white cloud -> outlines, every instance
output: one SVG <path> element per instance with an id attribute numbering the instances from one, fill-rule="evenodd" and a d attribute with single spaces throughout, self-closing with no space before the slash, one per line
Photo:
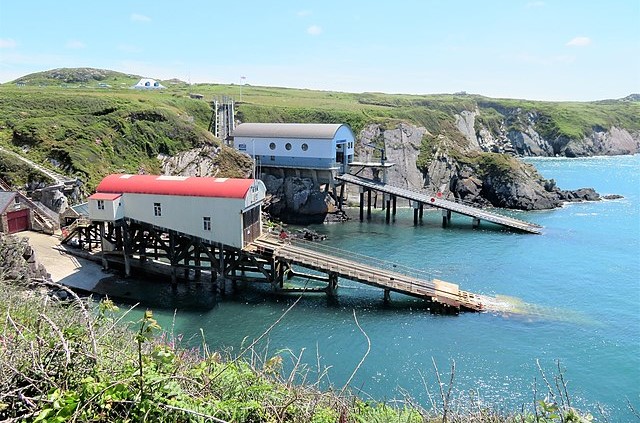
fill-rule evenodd
<path id="1" fill-rule="evenodd" d="M 140 14 L 136 13 L 132 13 L 130 17 L 131 21 L 138 22 L 150 22 L 151 20 L 151 18 L 147 16 Z"/>
<path id="2" fill-rule="evenodd" d="M 71 40 L 66 43 L 66 48 L 71 49 L 82 49 L 86 47 L 86 46 L 83 42 L 76 40 Z"/>
<path id="3" fill-rule="evenodd" d="M 579 36 L 581 37 L 576 37 L 566 43 L 566 46 L 575 47 L 583 47 L 588 46 L 591 44 L 591 40 L 589 37 L 585 37 Z"/>
<path id="4" fill-rule="evenodd" d="M 544 7 L 545 5 L 546 4 L 542 1 L 530 1 L 532 2 L 528 2 L 526 5 L 527 8 L 535 8 Z"/>
<path id="5" fill-rule="evenodd" d="M 316 25 L 311 25 L 311 26 L 307 28 L 307 33 L 311 35 L 319 35 L 322 33 L 322 29 L 320 26 Z"/>
<path id="6" fill-rule="evenodd" d="M 7 39 L 4 38 L 0 39 L 0 48 L 15 48 L 17 45 L 16 41 L 12 39 Z"/>

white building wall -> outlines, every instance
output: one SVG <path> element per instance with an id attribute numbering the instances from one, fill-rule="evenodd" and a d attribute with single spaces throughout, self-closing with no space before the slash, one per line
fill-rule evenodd
<path id="1" fill-rule="evenodd" d="M 242 249 L 242 211 L 245 207 L 245 199 L 229 198 L 194 197 L 162 195 L 155 195 L 124 193 L 123 198 L 126 217 L 198 237 L 214 243 L 220 243 Z M 203 217 L 210 216 L 211 231 L 205 231 Z M 161 209 L 161 216 L 154 216 L 154 203 L 160 203 Z"/>
<path id="2" fill-rule="evenodd" d="M 250 155 L 263 156 L 290 157 L 302 157 L 332 159 L 335 157 L 335 144 L 332 140 L 326 139 L 309 139 L 277 138 L 260 138 L 234 137 L 234 146 L 237 150 L 245 152 Z M 307 144 L 307 151 L 303 150 L 303 144 Z M 286 149 L 287 144 L 291 144 L 291 150 Z M 270 149 L 272 143 L 276 148 Z"/>
<path id="3" fill-rule="evenodd" d="M 91 220 L 112 222 L 124 218 L 124 209 L 122 205 L 122 197 L 112 200 L 104 200 L 88 199 L 88 205 L 89 217 Z M 104 201 L 104 209 L 98 209 L 98 201 Z"/>

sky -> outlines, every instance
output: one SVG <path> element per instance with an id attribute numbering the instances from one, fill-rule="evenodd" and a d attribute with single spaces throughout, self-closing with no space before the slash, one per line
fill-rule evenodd
<path id="1" fill-rule="evenodd" d="M 86 67 L 101 68 L 158 79 L 178 78 L 191 83 L 243 84 L 315 89 L 331 91 L 424 94 L 464 92 L 494 97 L 557 101 L 589 101 L 621 97 L 640 92 L 640 0 L 339 0 L 225 0 L 168 1 L 162 0 L 62 1 L 0 0 L 0 82 L 7 82 L 30 73 L 65 67 Z"/>

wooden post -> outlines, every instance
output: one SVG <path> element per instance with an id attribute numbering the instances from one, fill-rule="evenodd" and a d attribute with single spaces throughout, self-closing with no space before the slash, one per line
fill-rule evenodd
<path id="1" fill-rule="evenodd" d="M 337 294 L 338 282 L 338 276 L 336 273 L 332 272 L 328 275 L 329 280 L 326 290 L 326 291 L 329 296 L 334 296 Z"/>
<path id="2" fill-rule="evenodd" d="M 474 229 L 479 227 L 480 223 L 480 219 L 476 217 L 474 217 L 472 222 L 472 226 Z"/>
<path id="3" fill-rule="evenodd" d="M 386 212 L 386 223 L 388 224 L 390 221 L 391 213 L 391 209 L 390 205 L 391 201 L 388 196 L 388 194 L 385 194 Z"/>
<path id="4" fill-rule="evenodd" d="M 176 264 L 177 264 L 175 259 L 176 255 L 176 245 L 175 234 L 172 230 L 169 233 L 169 255 L 171 271 L 171 282 L 174 287 L 177 283 L 177 273 Z"/>
<path id="5" fill-rule="evenodd" d="M 423 219 L 423 217 L 424 204 L 420 203 L 419 208 L 419 219 L 421 223 Z"/>
<path id="6" fill-rule="evenodd" d="M 370 220 L 371 218 L 371 200 L 372 194 L 370 189 L 368 190 L 367 191 L 367 220 Z"/>
<path id="7" fill-rule="evenodd" d="M 418 224 L 418 208 L 415 208 L 415 206 L 413 212 L 414 216 L 414 226 L 417 226 Z"/>
<path id="8" fill-rule="evenodd" d="M 360 221 L 362 222 L 364 219 L 364 210 L 363 212 L 364 206 L 364 193 L 362 190 L 359 194 L 360 199 L 359 212 Z"/>
<path id="9" fill-rule="evenodd" d="M 131 273 L 130 262 L 130 257 L 129 257 L 131 249 L 131 244 L 129 228 L 125 222 L 122 229 L 123 237 L 123 254 L 125 270 L 125 277 L 129 277 Z"/>
<path id="10" fill-rule="evenodd" d="M 339 210 L 343 211 L 344 192 L 345 187 L 345 183 L 343 182 L 340 186 L 340 191 L 338 205 Z"/>
<path id="11" fill-rule="evenodd" d="M 397 197 L 396 195 L 392 195 L 392 208 L 393 206 L 392 215 L 394 216 L 394 220 L 395 220 L 397 205 Z"/>
<path id="12" fill-rule="evenodd" d="M 103 270 L 108 270 L 108 262 L 106 258 L 104 250 L 105 234 L 104 223 L 99 223 L 100 229 L 101 250 L 101 256 L 102 266 Z"/>
<path id="13" fill-rule="evenodd" d="M 390 290 L 388 289 L 384 289 L 384 303 L 389 303 L 390 301 Z"/>

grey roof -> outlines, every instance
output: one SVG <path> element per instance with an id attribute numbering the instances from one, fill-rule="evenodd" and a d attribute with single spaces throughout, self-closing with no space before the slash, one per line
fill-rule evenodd
<path id="1" fill-rule="evenodd" d="M 7 207 L 14 201 L 14 198 L 17 193 L 15 192 L 4 191 L 0 191 L 0 213 L 4 212 Z"/>
<path id="2" fill-rule="evenodd" d="M 85 216 L 89 216 L 88 201 L 84 203 L 78 204 L 71 207 L 74 211 L 80 215 Z"/>
<path id="3" fill-rule="evenodd" d="M 231 136 L 236 137 L 278 138 L 299 138 L 322 139 L 333 139 L 337 131 L 344 124 L 312 124 L 290 123 L 242 123 L 232 132 Z"/>

